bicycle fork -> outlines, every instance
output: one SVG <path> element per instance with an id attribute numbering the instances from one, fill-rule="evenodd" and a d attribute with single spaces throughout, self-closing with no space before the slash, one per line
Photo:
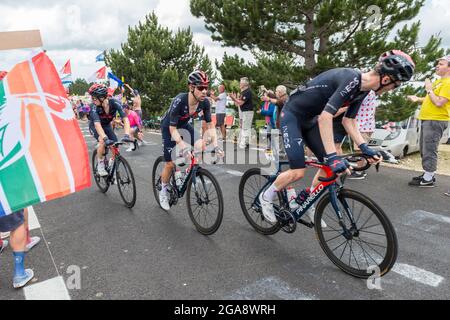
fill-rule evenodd
<path id="1" fill-rule="evenodd" d="M 348 217 L 351 223 L 351 227 L 349 230 L 345 224 L 345 223 L 343 214 L 339 206 L 338 192 L 336 184 L 329 185 L 330 190 L 330 194 L 331 202 L 333 208 L 339 220 L 339 225 L 342 227 L 343 231 L 342 235 L 348 240 L 352 240 L 355 237 L 359 237 L 359 232 L 357 229 L 356 224 L 354 220 L 353 214 L 345 198 L 342 198 L 340 201 L 344 207 L 345 213 Z"/>

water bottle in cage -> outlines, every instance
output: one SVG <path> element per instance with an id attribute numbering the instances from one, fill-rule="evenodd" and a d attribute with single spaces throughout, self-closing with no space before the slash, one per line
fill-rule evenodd
<path id="1" fill-rule="evenodd" d="M 181 188 L 184 182 L 184 174 L 181 170 L 177 169 L 175 173 L 175 181 L 178 188 Z"/>
<path id="2" fill-rule="evenodd" d="M 107 166 L 108 170 L 111 170 L 113 166 L 114 162 L 114 159 L 112 158 L 110 158 L 108 162 L 108 168 Z"/>
<path id="3" fill-rule="evenodd" d="M 291 187 L 288 187 L 287 190 L 287 196 L 290 209 L 293 210 L 297 209 L 299 206 L 297 202 L 296 203 L 297 195 L 295 189 Z"/>

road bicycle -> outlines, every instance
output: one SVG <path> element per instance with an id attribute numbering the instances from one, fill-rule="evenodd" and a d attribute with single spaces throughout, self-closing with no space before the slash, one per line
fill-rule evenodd
<path id="1" fill-rule="evenodd" d="M 394 265 L 397 257 L 398 245 L 395 229 L 384 211 L 372 200 L 361 193 L 344 187 L 346 175 L 336 176 L 326 164 L 315 161 L 306 161 L 307 167 L 322 169 L 326 172 L 327 176 L 320 179 L 320 184 L 308 194 L 301 199 L 297 198 L 297 208 L 292 210 L 289 205 L 286 189 L 279 191 L 277 199 L 274 203 L 275 212 L 278 222 L 273 224 L 264 218 L 258 196 L 270 186 L 281 172 L 282 166 L 288 165 L 288 161 L 280 161 L 278 172 L 274 175 L 266 175 L 258 168 L 249 169 L 241 179 L 239 187 L 239 199 L 242 210 L 250 225 L 258 232 L 265 235 L 272 235 L 282 230 L 288 233 L 294 233 L 299 223 L 312 229 L 314 228 L 321 247 L 327 256 L 338 268 L 355 277 L 366 279 L 378 271 L 380 277 L 389 272 Z M 351 164 L 355 171 L 365 171 L 371 166 L 367 157 L 360 154 L 351 154 L 343 157 Z M 317 202 L 314 222 L 307 222 L 301 218 Z M 326 228 L 322 227 L 321 220 L 327 224 Z M 357 165 L 362 163 L 366 165 Z"/>
<path id="2" fill-rule="evenodd" d="M 222 192 L 219 184 L 215 177 L 207 170 L 199 166 L 196 158 L 203 153 L 192 153 L 190 163 L 187 169 L 184 170 L 185 164 L 178 165 L 178 169 L 184 173 L 183 181 L 177 185 L 175 174 L 177 169 L 173 169 L 168 187 L 170 207 L 175 206 L 186 193 L 187 207 L 189 216 L 198 232 L 204 235 L 213 235 L 219 228 L 223 218 L 224 202 Z M 164 157 L 160 156 L 155 162 L 152 173 L 152 183 L 154 195 L 157 202 L 160 206 L 159 195 L 162 189 L 161 182 L 161 175 L 165 162 Z"/>
<path id="3" fill-rule="evenodd" d="M 136 202 L 136 182 L 131 167 L 125 158 L 121 157 L 119 147 L 125 143 L 117 142 L 106 148 L 106 152 L 104 158 L 105 168 L 108 173 L 106 177 L 101 177 L 98 173 L 97 169 L 98 165 L 97 150 L 95 149 L 92 155 L 92 165 L 95 182 L 102 193 L 106 193 L 111 185 L 117 184 L 117 186 L 121 197 L 127 208 L 133 208 Z M 107 158 L 110 151 L 111 157 Z"/>

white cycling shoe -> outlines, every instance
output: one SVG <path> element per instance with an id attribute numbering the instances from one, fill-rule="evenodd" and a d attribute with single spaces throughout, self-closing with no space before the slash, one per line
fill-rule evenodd
<path id="1" fill-rule="evenodd" d="M 168 211 L 170 210 L 170 206 L 169 199 L 168 195 L 161 193 L 159 195 L 159 199 L 160 205 L 163 210 Z"/>
<path id="2" fill-rule="evenodd" d="M 308 216 L 312 223 L 314 223 L 315 213 L 315 207 L 311 207 L 306 213 L 307 217 Z M 327 228 L 327 224 L 323 221 L 325 220 L 321 220 L 321 227 L 323 228 Z"/>
<path id="3" fill-rule="evenodd" d="M 262 212 L 265 219 L 269 222 L 273 224 L 277 223 L 277 219 L 274 212 L 274 208 L 273 203 L 268 201 L 264 199 L 263 194 L 265 193 L 261 193 L 260 197 L 259 195 L 259 199 L 261 206 Z"/>
<path id="4" fill-rule="evenodd" d="M 103 161 L 99 161 L 97 167 L 97 173 L 98 173 L 100 177 L 104 177 L 108 176 L 108 172 L 106 171 L 104 162 Z"/>

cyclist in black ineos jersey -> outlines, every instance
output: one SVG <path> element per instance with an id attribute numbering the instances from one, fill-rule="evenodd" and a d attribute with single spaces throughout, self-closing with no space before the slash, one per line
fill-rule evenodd
<path id="1" fill-rule="evenodd" d="M 304 87 L 300 87 L 292 93 L 280 116 L 281 120 L 281 133 L 286 151 L 290 164 L 290 170 L 280 174 L 274 183 L 259 197 L 264 217 L 271 223 L 277 222 L 272 203 L 278 191 L 282 190 L 292 183 L 304 177 L 305 171 L 304 145 L 308 146 L 314 153 L 320 162 L 326 162 L 336 174 L 351 173 L 348 163 L 336 154 L 333 136 L 333 117 L 341 107 L 348 107 L 342 122 L 347 132 L 360 148 L 361 152 L 369 157 L 372 164 L 380 162 L 382 159 L 374 150 L 370 149 L 359 132 L 355 118 L 362 102 L 372 89 L 379 95 L 392 90 L 411 79 L 414 73 L 415 65 L 411 57 L 402 51 L 393 50 L 385 53 L 381 56 L 374 70 L 364 73 L 358 70 L 347 68 L 334 69 L 323 73 L 312 80 Z M 313 181 L 312 193 L 319 183 L 318 178 L 327 176 L 320 170 Z"/>
<path id="2" fill-rule="evenodd" d="M 207 93 L 209 86 L 209 78 L 205 72 L 198 70 L 191 73 L 188 78 L 189 92 L 180 94 L 173 100 L 169 109 L 161 121 L 161 126 L 165 164 L 164 168 L 161 175 L 162 188 L 159 197 L 161 207 L 166 211 L 170 210 L 169 198 L 167 189 L 170 179 L 172 171 L 175 165 L 173 161 L 176 157 L 175 150 L 176 145 L 181 150 L 185 158 L 190 158 L 191 146 L 193 146 L 195 152 L 205 150 L 206 147 L 204 139 L 202 139 L 199 133 L 195 131 L 191 124 L 189 123 L 191 119 L 197 118 L 200 113 L 203 113 L 203 119 L 207 124 L 207 133 L 212 140 L 212 144 L 218 156 L 223 157 L 223 152 L 217 145 L 217 140 L 215 128 L 211 118 L 211 109 L 209 100 L 207 98 Z"/>
<path id="3" fill-rule="evenodd" d="M 118 112 L 123 121 L 125 134 L 122 140 L 124 142 L 134 142 L 129 138 L 130 128 L 128 119 L 124 112 L 120 103 L 116 100 L 108 97 L 108 92 L 106 86 L 99 84 L 95 84 L 90 87 L 88 93 L 91 95 L 92 101 L 95 106 L 91 111 L 89 127 L 96 140 L 99 142 L 97 149 L 98 163 L 97 171 L 100 176 L 107 176 L 108 174 L 104 164 L 105 148 L 113 144 L 118 141 L 118 139 L 111 125 L 111 123 Z"/>

